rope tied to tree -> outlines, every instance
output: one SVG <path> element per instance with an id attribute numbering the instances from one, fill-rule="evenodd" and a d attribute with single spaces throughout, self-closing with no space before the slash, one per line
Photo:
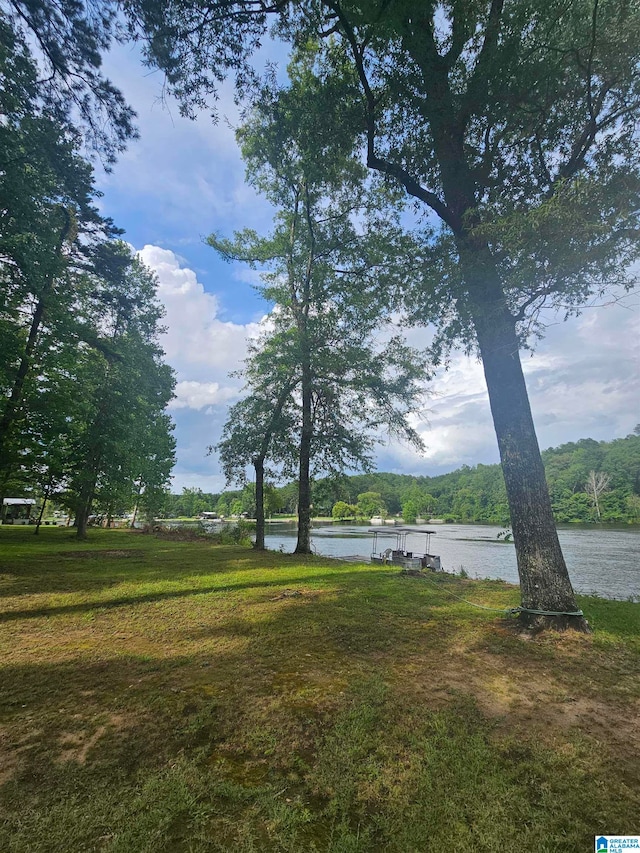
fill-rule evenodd
<path id="1" fill-rule="evenodd" d="M 571 611 L 551 611 L 526 608 L 521 605 L 509 608 L 495 608 L 469 601 L 447 589 L 442 588 L 439 584 L 432 583 L 429 578 L 424 575 L 419 576 L 431 583 L 435 588 L 444 592 L 462 602 L 474 607 L 488 611 L 512 615 L 523 613 L 545 616 L 557 616 L 584 617 L 583 610 Z"/>
<path id="2" fill-rule="evenodd" d="M 511 609 L 511 612 L 527 613 L 536 615 L 553 616 L 560 616 L 581 617 L 585 616 L 582 610 L 570 611 L 551 611 L 532 609 L 519 606 Z"/>

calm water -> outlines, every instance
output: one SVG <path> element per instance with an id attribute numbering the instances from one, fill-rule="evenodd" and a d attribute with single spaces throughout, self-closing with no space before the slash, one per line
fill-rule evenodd
<path id="1" fill-rule="evenodd" d="M 572 528 L 559 528 L 559 536 L 574 588 L 579 592 L 624 599 L 630 596 L 640 596 L 640 528 Z M 500 578 L 516 584 L 518 580 L 514 545 L 496 539 L 502 528 L 498 526 L 448 524 L 434 526 L 435 534 L 432 538 L 430 552 L 441 556 L 443 568 L 450 572 L 457 572 L 462 565 L 471 578 Z M 367 531 L 367 526 L 328 525 L 313 527 L 312 546 L 319 555 L 339 557 L 361 555 L 368 561 L 372 548 L 372 536 Z M 295 549 L 296 531 L 294 524 L 270 524 L 265 540 L 268 548 L 290 552 Z M 424 552 L 424 536 L 409 535 L 407 548 L 416 552 Z M 381 544 L 379 539 L 378 551 L 393 543 Z"/>

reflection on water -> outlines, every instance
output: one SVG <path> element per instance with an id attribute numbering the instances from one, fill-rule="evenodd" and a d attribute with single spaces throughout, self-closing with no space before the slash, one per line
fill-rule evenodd
<path id="1" fill-rule="evenodd" d="M 559 536 L 574 588 L 579 592 L 624 599 L 630 596 L 640 596 L 640 528 L 566 528 L 559 528 Z M 448 524 L 433 527 L 435 534 L 431 541 L 431 552 L 441 556 L 444 570 L 455 573 L 463 566 L 470 577 L 501 578 L 515 584 L 518 580 L 514 546 L 497 538 L 502 529 L 500 526 Z M 372 538 L 367 526 L 343 525 L 326 525 L 313 528 L 312 545 L 317 554 L 336 557 L 360 555 L 368 562 L 372 545 Z M 267 548 L 289 552 L 295 549 L 296 529 L 294 524 L 271 524 L 265 540 Z M 424 550 L 424 537 L 409 535 L 407 548 L 416 552 Z"/>

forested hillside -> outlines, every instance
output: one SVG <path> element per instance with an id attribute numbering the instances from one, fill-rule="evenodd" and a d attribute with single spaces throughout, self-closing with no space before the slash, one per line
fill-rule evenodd
<path id="1" fill-rule="evenodd" d="M 598 442 L 592 439 L 583 439 L 546 450 L 542 454 L 555 516 L 558 522 L 627 522 L 640 521 L 640 433 L 609 442 Z M 500 465 L 464 466 L 456 471 L 435 477 L 414 477 L 382 473 L 367 474 L 346 478 L 342 488 L 323 480 L 316 485 L 316 501 L 325 507 L 336 500 L 357 504 L 358 495 L 367 492 L 379 493 L 389 514 L 412 515 L 414 508 L 419 516 L 444 518 L 462 522 L 491 522 L 508 525 L 509 517 L 503 478 Z"/>
<path id="2" fill-rule="evenodd" d="M 401 515 L 408 521 L 416 517 L 435 517 L 457 522 L 482 522 L 509 525 L 509 517 L 504 483 L 500 465 L 465 466 L 437 477 L 414 476 L 386 473 L 371 473 L 313 482 L 313 511 L 315 516 L 353 517 L 379 514 Z M 640 427 L 633 434 L 608 442 L 583 439 L 546 450 L 542 454 L 556 519 L 558 523 L 577 522 L 640 523 Z M 251 515 L 254 510 L 253 490 L 251 483 L 242 491 L 208 495 L 196 489 L 184 489 L 182 495 L 167 496 L 166 512 L 170 515 L 193 515 L 206 510 L 217 511 L 224 515 L 246 513 Z M 281 488 L 268 487 L 265 498 L 267 514 L 295 512 L 296 489 L 289 484 Z"/>

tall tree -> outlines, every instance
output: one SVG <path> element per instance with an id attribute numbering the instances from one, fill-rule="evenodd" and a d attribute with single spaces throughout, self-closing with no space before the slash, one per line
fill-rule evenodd
<path id="1" fill-rule="evenodd" d="M 92 420 L 97 378 L 118 373 L 120 364 L 128 363 L 129 378 L 138 383 L 128 396 L 130 411 L 118 405 L 124 396 L 123 389 L 111 399 L 110 421 L 133 426 L 126 453 L 109 469 L 102 464 L 100 489 L 108 506 L 130 476 L 130 464 L 152 489 L 165 484 L 173 457 L 171 442 L 165 439 L 163 451 L 160 433 L 169 427 L 160 413 L 170 396 L 173 382 L 154 340 L 158 316 L 150 309 L 152 289 L 131 288 L 138 267 L 127 248 L 111 239 L 121 232 L 96 212 L 92 167 L 79 155 L 81 143 L 95 150 L 107 166 L 133 133 L 131 110 L 100 70 L 101 54 L 122 31 L 111 3 L 0 1 L 0 331 L 0 497 L 8 482 L 40 486 L 44 492 L 71 487 L 71 455 L 78 452 Z M 111 383 L 107 382 L 100 408 L 107 410 Z M 89 471 L 76 468 L 76 479 L 90 480 Z M 142 466 L 150 454 L 156 458 L 156 466 Z M 151 424 L 155 424 L 157 441 L 151 440 Z M 138 413 L 139 421 L 133 425 L 131 411 Z"/>
<path id="2" fill-rule="evenodd" d="M 376 193 L 364 190 L 362 169 L 354 157 L 345 157 L 325 163 L 316 156 L 326 133 L 319 113 L 301 123 L 296 91 L 282 100 L 276 86 L 265 86 L 239 134 L 251 181 L 279 208 L 273 233 L 265 239 L 245 230 L 230 242 L 214 236 L 209 242 L 228 258 L 247 262 L 262 269 L 263 295 L 277 306 L 271 317 L 272 329 L 266 334 L 251 369 L 255 379 L 252 387 L 296 388 L 298 395 L 298 530 L 297 553 L 310 553 L 312 459 L 317 467 L 331 472 L 368 462 L 372 441 L 367 435 L 383 425 L 420 446 L 418 437 L 406 418 L 417 400 L 419 380 L 427 375 L 413 353 L 389 332 L 387 344 L 375 340 L 392 297 L 390 286 L 395 269 L 401 233 L 396 222 L 381 223 L 377 215 Z M 380 298 L 383 280 L 388 284 L 384 300 Z M 261 450 L 254 458 L 262 464 L 265 458 Z"/>
<path id="3" fill-rule="evenodd" d="M 94 347 L 103 347 L 101 331 L 87 323 L 84 314 L 91 278 L 86 272 L 95 265 L 90 257 L 99 239 L 107 240 L 112 230 L 108 223 L 101 223 L 94 211 L 84 209 L 67 196 L 65 205 L 58 201 L 63 190 L 58 185 L 50 190 L 53 200 L 45 196 L 31 198 L 38 213 L 29 222 L 12 219 L 0 242 L 6 253 L 0 262 L 4 273 L 4 298 L 0 304 L 0 323 L 6 332 L 5 358 L 0 371 L 0 386 L 4 392 L 0 408 L 0 493 L 19 461 L 30 407 L 37 404 L 34 385 L 43 385 L 46 371 L 56 371 L 56 359 L 65 359 L 63 352 L 83 341 Z M 7 189 L 0 179 L 0 194 Z"/>
<path id="4" fill-rule="evenodd" d="M 167 68 L 170 80 L 188 104 L 202 98 L 231 69 L 245 82 L 246 59 L 266 29 L 270 14 L 277 16 L 278 32 L 299 45 L 316 38 L 327 57 L 341 43 L 340 74 L 348 61 L 358 80 L 367 166 L 396 182 L 428 216 L 439 219 L 443 229 L 434 244 L 432 272 L 414 298 L 414 317 L 437 322 L 442 351 L 458 341 L 477 348 L 483 363 L 507 491 L 520 574 L 524 624 L 587 627 L 576 615 L 576 602 L 557 537 L 519 355 L 527 331 L 539 329 L 540 311 L 546 304 L 567 313 L 612 284 L 628 285 L 627 269 L 638 253 L 640 161 L 638 150 L 640 9 L 637 4 L 607 0 L 448 0 L 420 5 L 382 0 L 324 0 L 272 5 L 248 2 L 164 5 L 135 2 L 137 21 L 148 34 L 149 59 Z M 550 618 L 536 611 L 565 614 Z M 189 24 L 178 28 L 177 15 Z"/>
<path id="5" fill-rule="evenodd" d="M 18 461 L 26 412 L 24 401 L 36 371 L 46 360 L 46 349 L 87 336 L 80 306 L 88 272 L 102 266 L 99 256 L 105 254 L 102 247 L 116 232 L 111 222 L 100 217 L 95 208 L 96 195 L 91 167 L 79 155 L 79 140 L 76 131 L 45 108 L 39 89 L 38 67 L 24 42 L 0 14 L 0 74 L 5 84 L 0 89 L 0 272 L 2 296 L 0 303 L 0 355 L 0 386 L 3 393 L 0 408 L 0 492 Z M 94 329 L 89 336 L 94 345 L 99 336 Z"/>
<path id="6" fill-rule="evenodd" d="M 100 326 L 109 346 L 88 353 L 82 391 L 86 409 L 82 427 L 73 447 L 74 463 L 69 485 L 75 512 L 78 538 L 85 538 L 87 521 L 95 497 L 107 508 L 124 490 L 129 496 L 139 489 L 141 477 L 152 488 L 164 487 L 173 459 L 173 444 L 170 434 L 170 422 L 162 413 L 172 397 L 175 382 L 172 370 L 162 362 L 162 352 L 157 341 L 162 310 L 155 298 L 156 282 L 152 273 L 131 255 L 129 247 L 121 243 L 114 246 L 115 257 L 122 262 L 111 265 L 118 275 L 95 280 L 93 294 L 95 315 L 92 322 Z M 156 471 L 151 464 L 154 458 L 158 465 Z"/>

